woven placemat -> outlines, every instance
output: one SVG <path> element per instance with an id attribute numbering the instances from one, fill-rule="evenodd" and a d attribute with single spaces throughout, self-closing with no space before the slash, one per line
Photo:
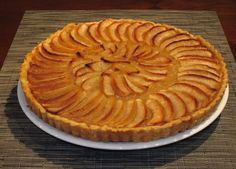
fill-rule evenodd
<path id="1" fill-rule="evenodd" d="M 220 168 L 236 168 L 236 74 L 236 66 L 225 36 L 217 16 L 215 12 L 203 11 L 168 11 L 148 10 L 142 11 L 134 10 L 130 11 L 112 10 L 110 11 L 27 11 L 24 16 L 15 37 L 5 61 L 4 65 L 0 73 L 0 168 L 83 168 L 157 168 Z M 30 51 L 35 45 L 66 24 L 70 22 L 91 21 L 103 19 L 108 17 L 117 18 L 135 18 L 149 20 L 156 22 L 170 24 L 187 30 L 194 34 L 199 34 L 206 38 L 218 48 L 224 57 L 229 69 L 230 81 L 230 95 L 227 105 L 219 118 L 206 129 L 190 138 L 183 141 L 162 147 L 143 150 L 119 152 L 117 151 L 105 151 L 92 149 L 73 145 L 59 140 L 45 133 L 31 123 L 22 111 L 18 103 L 16 91 L 17 83 L 19 76 L 19 67 L 26 53 Z"/>

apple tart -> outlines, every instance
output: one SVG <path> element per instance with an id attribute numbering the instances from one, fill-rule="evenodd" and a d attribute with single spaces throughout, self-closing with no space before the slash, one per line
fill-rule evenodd
<path id="1" fill-rule="evenodd" d="M 192 127 L 208 117 L 222 96 L 226 87 L 228 79 L 226 66 L 220 53 L 208 42 L 199 36 L 195 36 L 185 31 L 172 26 L 142 20 L 120 19 L 106 19 L 98 22 L 89 22 L 76 24 L 71 23 L 54 33 L 35 47 L 26 57 L 21 67 L 20 78 L 21 84 L 29 105 L 34 112 L 45 121 L 59 129 L 77 136 L 88 139 L 100 141 L 148 141 L 172 135 Z"/>

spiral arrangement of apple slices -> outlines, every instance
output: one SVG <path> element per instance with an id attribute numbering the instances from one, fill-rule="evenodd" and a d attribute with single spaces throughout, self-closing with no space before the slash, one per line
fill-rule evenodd
<path id="1" fill-rule="evenodd" d="M 205 107 L 211 102 L 221 86 L 222 77 L 221 66 L 213 50 L 212 51 L 196 37 L 193 36 L 188 33 L 170 26 L 152 23 L 153 22 L 120 19 L 122 20 L 107 19 L 99 22 L 92 22 L 77 24 L 69 24 L 49 37 L 49 38 L 38 45 L 31 54 L 33 55 L 28 72 L 27 79 L 32 93 L 38 102 L 50 113 L 59 115 L 74 121 L 101 126 L 105 125 L 116 128 L 161 125 L 184 116 Z"/>

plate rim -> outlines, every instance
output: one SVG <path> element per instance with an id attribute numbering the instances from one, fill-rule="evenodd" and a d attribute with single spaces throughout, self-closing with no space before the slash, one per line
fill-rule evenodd
<path id="1" fill-rule="evenodd" d="M 95 141 L 89 140 L 74 136 L 70 134 L 64 132 L 50 125 L 37 116 L 27 105 L 26 99 L 23 91 L 22 88 L 20 81 L 18 81 L 17 90 L 17 95 L 20 106 L 22 110 L 29 120 L 36 126 L 48 134 L 57 138 L 64 141 L 77 145 L 96 149 L 109 150 L 137 150 L 151 148 L 158 147 L 174 143 L 183 140 L 192 136 L 196 134 L 204 129 L 214 122 L 221 113 L 226 105 L 229 95 L 229 86 L 228 83 L 224 93 L 224 94 L 221 100 L 214 111 L 211 116 L 210 116 L 199 124 L 189 129 L 179 133 L 173 136 L 171 136 L 147 142 L 105 142 Z"/>

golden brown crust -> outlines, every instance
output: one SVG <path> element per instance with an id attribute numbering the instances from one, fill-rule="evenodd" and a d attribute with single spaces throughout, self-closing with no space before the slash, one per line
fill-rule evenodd
<path id="1" fill-rule="evenodd" d="M 51 125 L 59 129 L 72 134 L 80 137 L 98 141 L 148 141 L 160 138 L 169 136 L 185 130 L 194 126 L 203 120 L 210 115 L 215 106 L 219 102 L 223 95 L 228 82 L 228 75 L 225 63 L 221 55 L 213 46 L 200 36 L 195 36 L 200 42 L 214 53 L 219 62 L 223 76 L 220 88 L 218 92 L 212 101 L 206 107 L 194 112 L 194 113 L 184 116 L 159 126 L 144 126 L 136 127 L 128 128 L 130 127 L 118 128 L 110 127 L 105 125 L 101 126 L 91 124 L 87 124 L 82 122 L 76 122 L 72 120 L 47 112 L 45 108 L 39 103 L 32 93 L 29 84 L 27 74 L 28 76 L 28 70 L 36 48 L 33 49 L 26 57 L 24 62 L 21 67 L 20 78 L 23 90 L 25 94 L 27 100 L 31 108 L 38 116 Z M 191 36 L 188 32 L 178 29 L 172 26 L 160 24 L 165 27 L 174 29 L 180 32 L 186 33 Z M 142 22 L 147 22 L 145 21 L 139 21 Z"/>

